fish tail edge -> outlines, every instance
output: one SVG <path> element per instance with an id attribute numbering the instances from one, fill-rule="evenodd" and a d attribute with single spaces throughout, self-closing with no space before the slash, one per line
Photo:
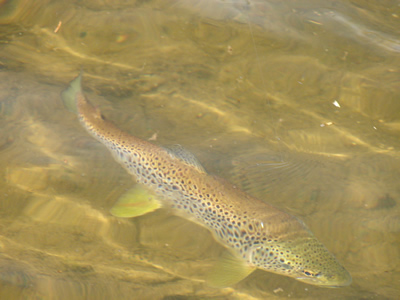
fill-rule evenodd
<path id="1" fill-rule="evenodd" d="M 81 71 L 77 77 L 71 81 L 69 85 L 66 89 L 61 92 L 61 98 L 63 102 L 65 108 L 72 112 L 77 113 L 77 103 L 76 99 L 78 94 L 82 93 L 81 84 L 83 72 Z"/>

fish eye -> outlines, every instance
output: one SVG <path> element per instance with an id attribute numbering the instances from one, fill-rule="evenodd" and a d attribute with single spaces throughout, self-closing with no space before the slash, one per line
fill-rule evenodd
<path id="1" fill-rule="evenodd" d="M 322 273 L 321 272 L 315 273 L 314 273 L 311 271 L 307 270 L 303 270 L 303 272 L 305 275 L 311 277 L 309 276 L 314 277 L 318 277 L 322 276 Z"/>

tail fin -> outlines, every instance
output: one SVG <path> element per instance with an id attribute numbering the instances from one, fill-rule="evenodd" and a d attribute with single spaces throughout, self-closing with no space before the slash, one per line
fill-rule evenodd
<path id="1" fill-rule="evenodd" d="M 81 71 L 78 77 L 71 81 L 69 85 L 66 89 L 61 92 L 61 98 L 65 107 L 70 111 L 76 113 L 77 113 L 77 103 L 76 98 L 77 94 L 81 92 L 81 86 L 82 74 L 83 72 Z"/>

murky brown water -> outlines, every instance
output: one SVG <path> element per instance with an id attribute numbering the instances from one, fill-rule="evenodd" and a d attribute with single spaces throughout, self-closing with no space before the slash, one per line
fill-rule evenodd
<path id="1" fill-rule="evenodd" d="M 36 1 L 2 1 L 0 8 L 0 170 L 1 174 L 0 229 L 0 298 L 9 299 L 286 299 L 397 299 L 400 294 L 400 152 L 400 36 L 400 5 L 394 1 L 268 1 L 126 1 L 90 0 L 73 2 L 44 0 Z M 131 220 L 122 220 L 111 216 L 109 210 L 120 195 L 133 184 L 133 180 L 110 156 L 106 149 L 87 134 L 74 117 L 63 108 L 59 94 L 82 68 L 84 72 L 84 87 L 89 98 L 100 107 L 106 116 L 131 133 L 162 145 L 179 143 L 194 153 L 210 172 L 229 179 L 250 193 L 301 218 L 353 276 L 353 284 L 346 288 L 328 289 L 307 285 L 285 277 L 258 271 L 231 288 L 219 289 L 208 287 L 201 279 L 218 257 L 221 248 L 206 230 L 163 210 Z"/>

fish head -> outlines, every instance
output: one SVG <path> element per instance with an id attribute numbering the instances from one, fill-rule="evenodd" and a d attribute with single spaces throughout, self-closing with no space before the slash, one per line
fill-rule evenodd
<path id="1" fill-rule="evenodd" d="M 294 278 L 302 282 L 309 284 L 327 287 L 338 287 L 350 285 L 352 280 L 350 274 L 345 270 L 331 253 L 309 232 L 305 235 L 300 233 L 298 237 L 284 238 L 280 238 L 266 237 L 253 240 L 252 244 L 249 248 L 247 259 L 250 264 L 260 269 Z"/>

